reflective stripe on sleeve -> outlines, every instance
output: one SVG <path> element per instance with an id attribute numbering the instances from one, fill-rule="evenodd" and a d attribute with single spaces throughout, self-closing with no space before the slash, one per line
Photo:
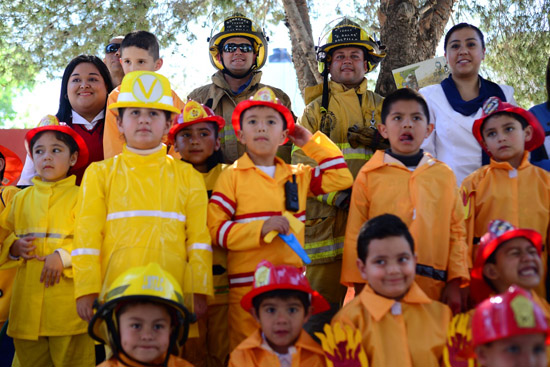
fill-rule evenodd
<path id="1" fill-rule="evenodd" d="M 110 213 L 107 216 L 107 221 L 112 220 L 127 218 L 136 217 L 153 217 L 169 219 L 174 219 L 183 222 L 186 220 L 186 216 L 182 214 L 175 212 L 169 212 L 150 210 L 137 210 L 133 211 L 126 211 Z"/>
<path id="2" fill-rule="evenodd" d="M 100 254 L 100 250 L 98 249 L 81 248 L 79 249 L 75 249 L 71 252 L 71 256 L 86 255 L 90 255 L 99 256 Z"/>

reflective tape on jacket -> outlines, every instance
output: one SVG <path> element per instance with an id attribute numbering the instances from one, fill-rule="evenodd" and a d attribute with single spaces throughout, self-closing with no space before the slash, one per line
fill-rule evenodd
<path id="1" fill-rule="evenodd" d="M 315 242 L 306 243 L 304 248 L 311 260 L 318 260 L 328 258 L 332 258 L 340 255 L 343 253 L 344 237 L 342 237 Z"/>
<path id="2" fill-rule="evenodd" d="M 230 274 L 228 276 L 229 284 L 229 288 L 239 287 L 250 286 L 253 284 L 254 278 L 254 272 L 250 272 L 246 273 Z"/>
<path id="3" fill-rule="evenodd" d="M 22 234 L 18 234 L 16 235 L 20 238 L 29 237 L 42 238 L 63 239 L 72 239 L 74 234 L 66 235 L 60 233 L 40 232 L 31 232 L 29 233 Z"/>
<path id="4" fill-rule="evenodd" d="M 180 213 L 174 212 L 169 212 L 153 210 L 135 210 L 133 211 L 125 211 L 110 213 L 108 214 L 106 219 L 107 221 L 112 220 L 127 218 L 136 217 L 155 217 L 169 219 L 174 219 L 183 222 L 186 220 L 186 216 Z"/>

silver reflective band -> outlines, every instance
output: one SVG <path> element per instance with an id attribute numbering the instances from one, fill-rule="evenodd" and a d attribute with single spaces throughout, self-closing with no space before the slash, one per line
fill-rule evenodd
<path id="1" fill-rule="evenodd" d="M 183 222 L 186 220 L 186 216 L 182 214 L 175 212 L 154 211 L 150 210 L 137 210 L 135 211 L 131 211 L 117 212 L 111 213 L 107 215 L 107 221 L 112 220 L 125 218 L 138 217 L 156 217 L 170 219 L 174 219 Z"/>

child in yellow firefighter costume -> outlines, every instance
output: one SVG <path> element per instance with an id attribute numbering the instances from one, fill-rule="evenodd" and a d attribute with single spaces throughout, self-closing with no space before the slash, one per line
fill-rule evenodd
<path id="1" fill-rule="evenodd" d="M 279 237 L 265 238 L 272 231 L 284 234 L 294 233 L 302 247 L 304 238 L 303 223 L 307 196 L 318 195 L 347 188 L 352 184 L 352 177 L 338 147 L 319 131 L 313 136 L 305 128 L 295 125 L 290 111 L 281 104 L 269 88 L 263 88 L 256 93 L 252 99 L 239 103 L 234 112 L 232 122 L 241 142 L 247 147 L 247 153 L 224 171 L 218 179 L 208 207 L 208 223 L 213 243 L 228 250 L 229 302 L 228 320 L 229 324 L 230 351 L 256 329 L 257 325 L 251 315 L 239 306 L 240 299 L 251 289 L 255 267 L 262 260 L 268 260 L 275 265 L 284 264 L 302 266 L 301 258 Z M 288 165 L 276 156 L 277 149 L 287 138 L 320 164 L 315 168 L 304 165 Z"/>
<path id="2" fill-rule="evenodd" d="M 319 65 L 323 70 L 324 83 L 306 89 L 305 98 L 307 105 L 298 123 L 313 133 L 320 131 L 327 135 L 343 152 L 343 156 L 354 178 L 376 149 L 384 149 L 388 145 L 375 129 L 381 122 L 380 116 L 383 98 L 368 89 L 366 74 L 374 70 L 386 55 L 384 46 L 374 40 L 356 23 L 348 18 L 343 18 L 329 24 L 317 51 Z M 351 190 L 345 190 L 326 194 L 308 199 L 306 209 L 305 248 L 312 260 L 306 269 L 306 275 L 313 288 L 321 293 L 331 305 L 330 311 L 312 317 L 306 326 L 308 332 L 319 331 L 341 307 L 347 290 L 339 281 Z M 305 155 L 298 147 L 293 147 L 292 164 L 303 163 L 315 166 L 316 162 Z"/>
<path id="3" fill-rule="evenodd" d="M 477 251 L 477 255 L 471 273 L 471 280 L 470 289 L 473 302 L 478 304 L 496 294 L 505 292 L 511 285 L 516 285 L 530 292 L 533 300 L 542 309 L 545 319 L 550 322 L 550 307 L 544 298 L 540 297 L 535 292 L 542 281 L 543 269 L 541 258 L 543 244 L 541 234 L 534 230 L 515 227 L 507 221 L 495 220 L 489 224 L 487 233 L 482 236 Z M 469 358 L 469 366 L 475 366 L 474 359 L 470 356 L 472 351 L 471 340 L 471 320 L 474 310 L 455 315 L 449 328 L 444 361 L 446 366 L 459 367 L 464 365 L 465 359 Z"/>
<path id="4" fill-rule="evenodd" d="M 75 213 L 79 189 L 75 184 L 75 175 L 67 176 L 70 170 L 85 166 L 88 161 L 88 149 L 83 139 L 72 129 L 53 118 L 42 120 L 40 126 L 31 130 L 25 135 L 25 146 L 38 174 L 33 180 L 33 185 L 15 195 L 0 217 L 0 239 L 1 243 L 0 264 L 5 267 L 18 266 L 14 283 L 9 318 L 8 334 L 13 338 L 16 351 L 21 366 L 93 366 L 95 361 L 93 342 L 86 333 L 87 324 L 78 317 L 74 300 L 73 270 L 71 266 Z"/>
<path id="5" fill-rule="evenodd" d="M 354 184 L 346 233 L 341 280 L 346 284 L 364 282 L 357 269 L 353 267 L 357 259 L 356 246 L 357 235 L 363 223 L 370 218 L 385 213 L 398 215 L 408 226 L 417 245 L 418 262 L 416 269 L 416 282 L 430 298 L 448 303 L 453 311 L 458 312 L 463 307 L 459 286 L 467 284 L 469 277 L 467 264 L 463 205 L 460 199 L 455 177 L 449 167 L 421 150 L 420 146 L 434 127 L 430 124 L 427 104 L 421 95 L 410 89 L 400 89 L 385 98 L 382 109 L 382 117 L 383 123 L 379 128 L 383 136 L 389 139 L 391 148 L 385 151 L 378 150 L 367 164 L 360 171 Z"/>
<path id="6" fill-rule="evenodd" d="M 369 219 L 362 227 L 357 240 L 358 258 L 355 265 L 367 284 L 359 294 L 339 311 L 332 320 L 333 325 L 339 322 L 352 326 L 360 331 L 362 336 L 362 343 L 371 367 L 397 366 L 402 367 L 439 367 L 442 360 L 447 328 L 451 317 L 451 311 L 447 306 L 429 298 L 415 281 L 415 268 L 416 262 L 415 243 L 405 223 L 395 215 L 385 214 Z"/>
<path id="7" fill-rule="evenodd" d="M 539 306 L 534 302 L 529 293 L 517 286 L 511 286 L 508 290 L 486 300 L 477 307 L 473 316 L 472 337 L 478 362 L 481 367 L 546 367 L 548 362 L 547 352 L 550 341 L 550 328 L 548 322 Z"/>
<path id="8" fill-rule="evenodd" d="M 194 367 L 191 363 L 174 355 L 185 341 L 187 337 L 191 315 L 183 304 L 183 293 L 178 281 L 168 272 L 161 268 L 159 264 L 152 262 L 145 266 L 130 268 L 118 277 L 108 288 L 104 289 L 99 299 L 99 308 L 90 323 L 88 333 L 97 341 L 110 346 L 113 356 L 108 360 L 102 363 L 98 367 L 148 366 L 167 367 Z"/>
<path id="9" fill-rule="evenodd" d="M 92 316 L 92 304 L 99 292 L 103 282 L 109 283 L 128 267 L 142 265 L 152 261 L 158 262 L 180 282 L 183 288 L 193 294 L 195 310 L 200 316 L 206 309 L 206 295 L 212 295 L 212 251 L 206 221 L 207 194 L 202 177 L 191 165 L 168 156 L 161 138 L 169 132 L 172 117 L 181 111 L 174 107 L 169 81 L 163 76 L 153 72 L 139 71 L 126 74 L 121 86 L 118 102 L 108 107 L 119 109 L 118 128 L 127 141 L 122 154 L 90 165 L 85 174 L 80 192 L 75 231 L 75 247 L 73 254 L 75 273 L 75 293 L 79 315 L 88 322 Z M 111 269 L 109 279 L 105 279 L 105 271 L 111 259 L 119 251 L 129 254 L 124 265 L 118 271 Z M 164 250 L 170 250 L 185 261 L 180 262 L 170 257 L 160 257 Z"/>
<path id="10" fill-rule="evenodd" d="M 496 97 L 491 97 L 484 104 L 482 117 L 474 122 L 472 131 L 479 143 L 491 157 L 490 164 L 479 168 L 463 181 L 461 190 L 467 210 L 466 224 L 471 261 L 474 261 L 478 239 L 482 236 L 493 219 L 503 219 L 520 228 L 531 228 L 542 234 L 544 245 L 542 255 L 544 269 L 546 269 L 550 224 L 550 173 L 529 163 L 529 152 L 541 145 L 544 140 L 544 130 L 534 115 L 521 108 L 502 101 Z M 543 298 L 546 294 L 544 272 L 537 291 Z"/>
<path id="11" fill-rule="evenodd" d="M 0 351 L 4 357 L 4 362 L 0 362 L 0 366 L 10 366 L 14 353 L 13 343 L 12 339 L 1 335 L 5 335 L 4 325 L 8 318 L 9 310 L 14 279 L 17 271 L 17 267 L 6 269 L 0 269 L 0 340 Z M 20 189 L 14 186 L 22 170 L 23 166 L 21 159 L 13 152 L 0 144 L 0 214 L 11 201 L 13 197 Z"/>
<path id="12" fill-rule="evenodd" d="M 254 274 L 254 288 L 241 299 L 241 307 L 250 312 L 261 326 L 236 348 L 231 354 L 229 366 L 234 367 L 246 366 L 251 367 L 271 366 L 320 367 L 326 366 L 325 357 L 320 345 L 314 341 L 302 327 L 311 315 L 327 310 L 329 306 L 325 299 L 317 292 L 312 289 L 303 273 L 303 268 L 286 265 L 275 266 L 266 260 L 259 263 Z"/>
<path id="13" fill-rule="evenodd" d="M 10 202 L 14 196 L 20 189 L 15 186 L 16 181 L 20 174 L 23 167 L 22 161 L 16 154 L 4 146 L 0 145 L 0 214 Z M 0 270 L 0 330 L 8 317 L 9 306 L 11 297 L 12 283 L 17 270 L 15 267 L 11 269 L 4 269 Z"/>
<path id="14" fill-rule="evenodd" d="M 185 105 L 181 113 L 175 119 L 168 136 L 169 140 L 185 162 L 192 164 L 194 168 L 202 174 L 209 197 L 220 174 L 227 165 L 223 164 L 219 133 L 223 129 L 225 122 L 221 116 L 217 116 L 210 108 L 195 101 L 190 100 Z M 207 316 L 198 320 L 199 337 L 189 339 L 184 348 L 184 356 L 198 366 L 224 366 L 229 354 L 229 343 L 227 327 L 228 292 L 227 261 L 227 254 L 225 249 L 215 245 L 213 249 L 213 265 L 212 269 L 214 292 L 214 297 L 209 297 L 207 301 L 208 305 Z"/>

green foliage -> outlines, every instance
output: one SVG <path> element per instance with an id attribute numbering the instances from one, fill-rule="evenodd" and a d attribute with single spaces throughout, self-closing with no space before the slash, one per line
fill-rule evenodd
<path id="1" fill-rule="evenodd" d="M 485 65 L 489 70 L 493 80 L 505 83 L 515 88 L 515 98 L 519 105 L 526 108 L 546 100 L 545 72 L 550 52 L 550 27 L 549 22 L 550 0 L 488 0 L 483 2 L 469 1 L 460 2 L 459 15 L 475 15 L 479 20 L 480 27 L 486 36 L 486 44 L 487 52 Z"/>

